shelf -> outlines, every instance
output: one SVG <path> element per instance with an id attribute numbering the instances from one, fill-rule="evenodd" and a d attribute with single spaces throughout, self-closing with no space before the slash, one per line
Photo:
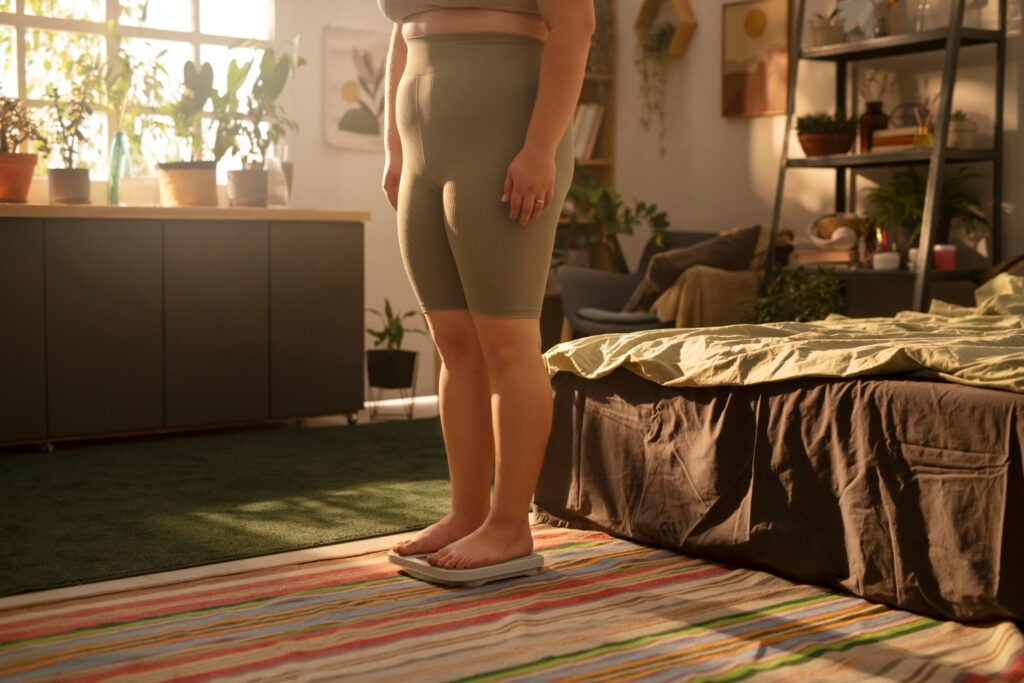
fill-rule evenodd
<path id="1" fill-rule="evenodd" d="M 841 280 L 848 280 L 866 278 L 881 278 L 895 280 L 913 281 L 917 275 L 916 271 L 904 270 L 878 271 L 868 268 L 837 267 L 832 268 L 834 274 Z M 929 282 L 952 281 L 970 280 L 982 271 L 978 270 L 965 270 L 941 271 L 930 269 L 928 273 Z M 830 264 L 818 264 L 827 266 Z"/>
<path id="2" fill-rule="evenodd" d="M 819 168 L 878 167 L 901 165 L 920 165 L 930 163 L 933 148 L 923 147 L 918 149 L 876 153 L 832 155 L 806 158 L 791 158 L 787 160 L 787 166 L 793 168 Z M 948 148 L 946 152 L 946 162 L 951 163 L 961 163 L 995 161 L 1000 157 L 993 149 L 962 149 Z"/>
<path id="3" fill-rule="evenodd" d="M 945 49 L 949 32 L 947 27 L 919 33 L 901 34 L 852 42 L 805 48 L 801 50 L 800 57 L 804 59 L 826 61 L 841 61 L 862 60 L 932 51 L 939 51 Z M 965 46 L 1002 42 L 1002 35 L 999 31 L 973 28 L 962 28 L 961 44 Z"/>

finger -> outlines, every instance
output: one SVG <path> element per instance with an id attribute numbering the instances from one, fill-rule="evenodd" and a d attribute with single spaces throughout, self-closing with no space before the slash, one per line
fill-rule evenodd
<path id="1" fill-rule="evenodd" d="M 503 191 L 501 199 L 502 202 L 510 201 L 511 196 L 513 188 L 513 183 L 510 174 L 507 173 L 504 182 L 503 187 Z"/>
<path id="2" fill-rule="evenodd" d="M 522 194 L 517 189 L 513 188 L 510 195 L 510 219 L 514 221 L 518 221 L 522 214 L 522 206 L 524 198 Z"/>
<path id="3" fill-rule="evenodd" d="M 536 216 L 538 204 L 537 205 L 533 195 L 528 195 L 523 198 L 522 210 L 520 218 L 520 224 L 525 225 L 532 220 Z"/>

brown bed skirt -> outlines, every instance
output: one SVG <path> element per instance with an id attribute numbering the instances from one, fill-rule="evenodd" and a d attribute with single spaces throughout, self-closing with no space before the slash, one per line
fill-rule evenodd
<path id="1" fill-rule="evenodd" d="M 878 602 L 934 616 L 965 621 L 1024 620 L 1024 395 L 949 383 L 887 378 L 804 379 L 746 387 L 665 388 L 622 369 L 596 381 L 561 372 L 554 377 L 555 421 L 534 504 L 541 522 L 595 530 L 737 566 L 766 570 L 799 581 L 841 590 Z"/>

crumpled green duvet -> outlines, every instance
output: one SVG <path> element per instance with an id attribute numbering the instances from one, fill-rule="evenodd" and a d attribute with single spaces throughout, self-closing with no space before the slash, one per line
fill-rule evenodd
<path id="1" fill-rule="evenodd" d="M 564 370 L 592 380 L 622 367 L 664 386 L 748 385 L 804 377 L 846 377 L 901 374 L 1024 393 L 1024 278 L 1002 274 L 977 289 L 975 309 L 934 301 L 928 313 L 904 311 L 891 318 L 857 319 L 834 315 L 821 322 L 806 323 L 743 324 L 709 328 L 661 329 L 624 334 L 597 335 L 559 344 L 544 354 L 550 376 Z"/>

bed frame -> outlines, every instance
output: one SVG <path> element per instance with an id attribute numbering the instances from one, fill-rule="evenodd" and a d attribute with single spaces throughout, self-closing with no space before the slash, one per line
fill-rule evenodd
<path id="1" fill-rule="evenodd" d="M 1024 395 L 963 385 L 901 378 L 804 379 L 754 386 L 665 388 L 621 368 L 596 381 L 561 372 L 553 378 L 556 417 L 534 504 L 540 522 L 595 530 L 737 566 L 770 571 L 798 581 L 845 591 L 871 600 L 933 616 L 967 621 L 1024 620 Z"/>

